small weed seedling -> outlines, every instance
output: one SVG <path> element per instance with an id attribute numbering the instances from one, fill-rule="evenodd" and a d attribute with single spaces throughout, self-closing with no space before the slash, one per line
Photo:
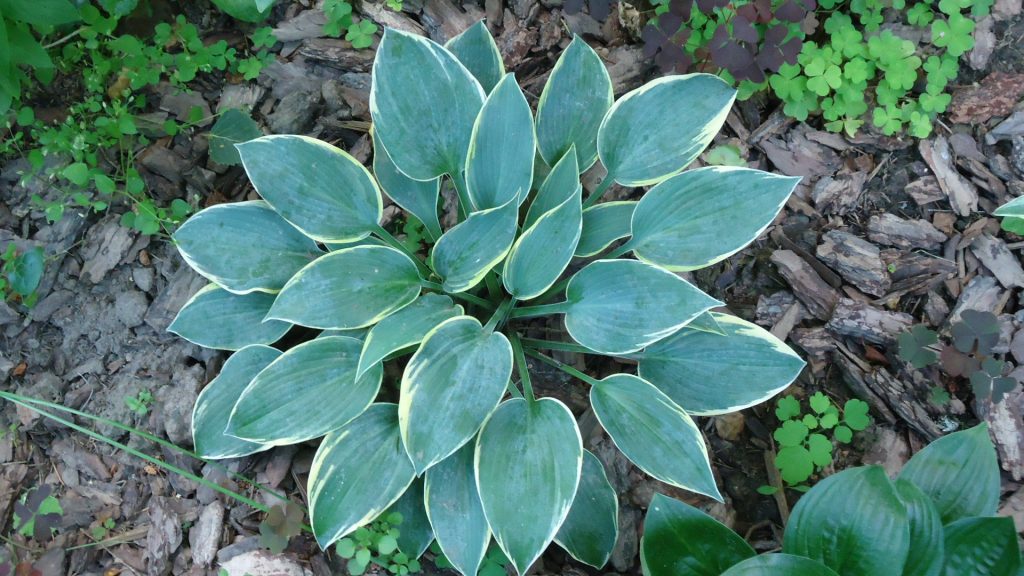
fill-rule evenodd
<path id="1" fill-rule="evenodd" d="M 260 545 L 266 548 L 274 554 L 280 554 L 285 550 L 291 538 L 301 533 L 304 513 L 302 507 L 289 500 L 286 504 L 273 506 L 270 511 L 260 525 Z"/>
<path id="2" fill-rule="evenodd" d="M 59 502 L 52 494 L 52 487 L 48 485 L 42 485 L 28 491 L 22 497 L 14 506 L 13 528 L 18 534 L 41 543 L 48 542 L 56 531 L 61 519 L 63 511 Z"/>
<path id="3" fill-rule="evenodd" d="M 149 411 L 149 407 L 153 400 L 152 393 L 147 390 L 142 390 L 134 397 L 125 397 L 124 402 L 128 407 L 140 417 L 147 415 Z"/>
<path id="4" fill-rule="evenodd" d="M 42 248 L 37 248 L 19 253 L 14 243 L 10 242 L 0 257 L 0 301 L 5 301 L 11 298 L 18 298 L 29 308 L 33 307 L 38 297 L 36 290 L 43 274 L 45 263 L 45 258 Z"/>
<path id="5" fill-rule="evenodd" d="M 419 572 L 421 567 L 418 560 L 410 558 L 398 549 L 399 526 L 403 520 L 401 513 L 393 512 L 384 517 L 379 518 L 370 524 L 355 530 L 350 537 L 345 537 L 338 541 L 336 548 L 338 555 L 348 560 L 347 567 L 349 574 L 356 576 L 363 575 L 371 563 L 388 570 L 392 574 L 404 575 Z"/>
<path id="6" fill-rule="evenodd" d="M 493 544 L 488 549 L 479 569 L 478 576 L 507 576 L 511 563 L 499 547 Z M 439 545 L 434 541 L 430 546 L 431 552 L 435 554 L 434 565 L 441 569 L 453 569 L 454 567 L 444 554 Z"/>
<path id="7" fill-rule="evenodd" d="M 112 518 L 107 517 L 90 528 L 90 535 L 94 540 L 99 541 L 104 539 L 108 536 L 110 532 L 116 528 L 116 523 Z"/>
<path id="8" fill-rule="evenodd" d="M 819 391 L 809 398 L 810 411 L 804 413 L 800 401 L 790 394 L 778 400 L 775 413 L 781 424 L 774 432 L 773 437 L 780 446 L 775 459 L 775 464 L 786 484 L 797 490 L 805 491 L 809 488 L 804 483 L 812 476 L 833 463 L 834 442 L 851 443 L 854 431 L 863 431 L 870 423 L 867 403 L 857 399 L 850 399 L 845 403 L 841 412 L 829 397 Z M 766 494 L 774 492 L 774 487 L 762 487 L 759 491 Z"/>

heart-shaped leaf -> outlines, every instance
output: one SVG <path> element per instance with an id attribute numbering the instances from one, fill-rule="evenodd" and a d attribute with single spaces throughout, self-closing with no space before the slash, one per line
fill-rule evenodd
<path id="1" fill-rule="evenodd" d="M 415 477 L 415 472 L 402 446 L 398 429 L 397 407 L 392 404 L 373 404 L 346 426 L 329 434 L 322 442 L 314 457 L 308 481 L 311 522 L 316 539 L 323 549 L 376 517 L 400 498 Z"/>
<path id="2" fill-rule="evenodd" d="M 279 357 L 256 376 L 238 399 L 233 409 L 227 431 L 231 435 L 254 442 L 275 445 L 288 445 L 319 437 L 342 426 L 363 412 L 376 397 L 382 378 L 382 368 L 379 364 L 357 379 L 356 369 L 362 345 L 359 340 L 343 336 L 332 336 L 312 340 L 291 349 Z"/>
<path id="3" fill-rule="evenodd" d="M 315 242 L 290 225 L 264 201 L 248 201 L 231 204 L 220 204 L 200 211 L 180 226 L 172 238 L 185 261 L 197 272 L 229 291 L 240 294 L 256 291 L 267 292 L 278 292 L 296 272 L 322 253 Z"/>
<path id="4" fill-rule="evenodd" d="M 649 346 L 643 351 L 638 368 L 639 375 L 663 391 L 677 404 L 692 414 L 708 415 L 732 412 L 763 402 L 785 389 L 796 379 L 805 364 L 801 358 L 772 334 L 758 326 L 734 316 L 710 312 L 710 316 L 726 334 L 722 335 L 690 328 L 691 324 L 674 334 Z"/>
<path id="5" fill-rule="evenodd" d="M 225 433 L 233 407 L 240 396 L 255 376 L 281 355 L 280 351 L 268 346 L 254 345 L 243 348 L 229 357 L 222 367 L 220 373 L 200 393 L 193 408 L 192 423 L 192 435 L 196 453 L 203 458 L 215 459 L 240 457 L 268 449 L 270 445 L 241 440 Z"/>
<path id="6" fill-rule="evenodd" d="M 602 380 L 591 388 L 590 397 L 593 410 L 599 421 L 622 453 L 647 474 L 663 482 L 721 500 L 721 496 L 715 483 L 703 437 L 693 420 L 667 396 L 649 383 L 638 377 L 627 374 L 616 374 Z"/>
<path id="7" fill-rule="evenodd" d="M 470 72 L 477 80 L 486 93 L 490 93 L 505 74 L 504 67 L 499 50 L 493 37 L 488 30 L 483 20 L 477 22 L 447 42 L 445 46 Z"/>
<path id="8" fill-rule="evenodd" d="M 719 77 L 708 74 L 688 74 L 663 77 L 650 82 L 628 93 L 615 102 L 601 123 L 598 135 L 598 150 L 602 163 L 616 182 L 626 186 L 642 186 L 654 184 L 681 171 L 701 154 L 723 125 L 737 92 Z M 678 112 L 671 114 L 652 114 L 651 110 L 672 110 Z"/>
<path id="9" fill-rule="evenodd" d="M 280 339 L 290 329 L 291 323 L 275 320 L 263 321 L 275 299 L 275 295 L 259 292 L 240 295 L 229 292 L 212 283 L 197 292 L 179 311 L 168 330 L 200 346 L 217 349 L 236 350 L 255 344 L 270 344 Z"/>
<path id="10" fill-rule="evenodd" d="M 582 207 L 581 188 L 576 193 L 556 208 L 545 214 L 521 235 L 512 248 L 505 262 L 502 280 L 507 291 L 518 300 L 528 300 L 541 295 L 556 282 L 571 261 L 582 230 Z"/>
<path id="11" fill-rule="evenodd" d="M 501 404 L 486 421 L 477 439 L 476 452 L 476 480 L 485 516 L 497 542 L 520 574 L 524 574 L 553 540 L 559 528 L 569 512 L 577 490 L 582 464 L 582 442 L 575 420 L 567 407 L 556 399 L 544 398 L 531 403 L 523 399 L 512 399 Z"/>
<path id="12" fill-rule="evenodd" d="M 672 334 L 703 312 L 723 304 L 674 274 L 658 267 L 633 260 L 599 260 L 588 265 L 573 276 L 566 288 L 565 322 L 567 331 L 576 341 L 590 349 L 606 354 L 625 354 L 637 351 Z"/>
<path id="13" fill-rule="evenodd" d="M 638 258 L 672 270 L 683 271 L 703 268 L 731 256 L 760 236 L 782 208 L 800 179 L 744 168 L 712 166 L 684 172 L 662 182 L 648 191 L 636 206 L 631 223 L 632 238 L 628 244 Z M 722 226 L 723 218 L 728 218 L 728 226 Z"/>
<path id="14" fill-rule="evenodd" d="M 555 542 L 569 553 L 573 558 L 596 568 L 602 568 L 608 561 L 614 548 L 618 535 L 618 497 L 607 477 L 604 466 L 598 458 L 591 452 L 584 450 L 584 454 L 580 480 L 576 495 L 571 508 L 555 537 Z"/>
<path id="15" fill-rule="evenodd" d="M 753 557 L 739 563 L 722 573 L 721 576 L 839 576 L 836 572 L 819 562 L 804 557 L 780 553 L 773 553 Z"/>
<path id="16" fill-rule="evenodd" d="M 598 131 L 603 117 L 612 105 L 614 97 L 611 79 L 601 59 L 580 36 L 574 36 L 573 40 L 558 59 L 547 80 L 537 106 L 536 127 L 538 147 L 543 158 L 549 166 L 555 166 L 571 147 L 575 145 L 580 171 L 584 171 L 596 162 Z"/>
<path id="17" fill-rule="evenodd" d="M 581 237 L 575 251 L 575 256 L 584 257 L 596 255 L 614 242 L 631 234 L 631 219 L 637 203 L 633 201 L 604 202 L 583 211 L 583 228 Z"/>
<path id="18" fill-rule="evenodd" d="M 383 191 L 398 205 L 423 223 L 434 241 L 442 235 L 437 208 L 440 192 L 441 182 L 440 178 L 424 181 L 414 180 L 398 170 L 385 149 L 379 143 L 379 139 L 374 138 L 374 148 L 373 167 L 374 175 Z"/>
<path id="19" fill-rule="evenodd" d="M 362 374 L 389 355 L 404 348 L 420 343 L 430 331 L 446 320 L 463 314 L 463 308 L 459 305 L 454 304 L 450 297 L 429 293 L 421 296 L 411 304 L 385 318 L 371 329 L 364 340 L 363 350 L 359 360 L 358 375 Z"/>
<path id="20" fill-rule="evenodd" d="M 844 470 L 821 481 L 799 501 L 794 508 L 784 536 L 783 552 L 816 559 L 843 576 L 879 576 L 892 574 L 895 567 L 902 567 L 906 561 L 910 545 L 910 528 L 907 512 L 894 487 L 880 466 L 866 466 Z"/>
<path id="21" fill-rule="evenodd" d="M 1021 554 L 1018 544 L 1015 526 L 1013 520 L 1007 517 L 968 517 L 957 520 L 945 527 L 945 557 L 944 576 L 976 575 L 993 576 L 1018 576 L 1021 565 Z"/>
<path id="22" fill-rule="evenodd" d="M 425 476 L 425 497 L 427 513 L 438 544 L 449 562 L 462 574 L 477 574 L 486 553 L 491 535 L 483 510 L 476 484 L 474 463 L 475 443 L 467 443 L 452 455 L 429 469 Z"/>
<path id="23" fill-rule="evenodd" d="M 932 499 L 945 524 L 967 517 L 995 515 L 998 503 L 1001 482 L 996 453 L 988 434 L 988 427 L 984 423 L 970 429 L 953 433 L 932 442 L 910 459 L 901 472 L 899 478 L 913 483 Z"/>
<path id="24" fill-rule="evenodd" d="M 513 74 L 506 74 L 487 98 L 474 125 L 466 166 L 466 180 L 474 211 L 499 207 L 514 199 L 519 206 L 524 202 L 530 190 L 533 174 L 533 164 L 535 152 L 535 137 L 531 110 Z"/>
<path id="25" fill-rule="evenodd" d="M 313 328 L 346 330 L 370 326 L 414 301 L 421 291 L 421 280 L 415 264 L 408 256 L 390 247 L 364 245 L 332 252 L 316 260 L 298 272 L 284 287 L 272 306 L 267 318 L 283 320 Z"/>
<path id="26" fill-rule="evenodd" d="M 457 293 L 471 289 L 481 281 L 491 269 L 502 261 L 511 247 L 516 235 L 518 210 L 516 200 L 512 199 L 502 206 L 473 213 L 464 221 L 445 232 L 434 246 L 431 255 L 432 267 L 443 280 L 444 291 L 451 293 Z"/>
<path id="27" fill-rule="evenodd" d="M 511 344 L 502 333 L 485 331 L 477 319 L 467 316 L 459 316 L 443 322 L 426 335 L 420 347 L 410 360 L 402 377 L 399 416 L 403 442 L 418 474 L 449 456 L 474 436 L 487 416 L 501 400 L 511 375 L 513 359 Z"/>
<path id="28" fill-rule="evenodd" d="M 381 196 L 373 177 L 361 163 L 345 152 L 324 142 L 304 136 L 290 135 L 273 135 L 258 138 L 236 145 L 244 167 L 258 193 L 285 219 L 311 238 L 321 242 L 340 242 L 353 241 L 366 237 L 379 226 L 383 206 Z"/>
<path id="29" fill-rule="evenodd" d="M 671 498 L 655 493 L 644 521 L 644 528 L 641 546 L 641 561 L 645 576 L 718 576 L 732 566 L 755 555 L 754 550 L 735 532 L 700 510 Z"/>
<path id="30" fill-rule="evenodd" d="M 387 27 L 378 47 L 372 70 L 370 110 L 376 135 L 399 170 L 415 180 L 431 180 L 445 174 L 459 174 L 464 168 L 474 123 L 483 104 L 485 95 L 480 85 L 468 70 L 451 53 L 429 39 Z"/>

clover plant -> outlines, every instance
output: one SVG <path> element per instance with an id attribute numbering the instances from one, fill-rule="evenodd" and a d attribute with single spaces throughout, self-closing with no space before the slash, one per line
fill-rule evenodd
<path id="1" fill-rule="evenodd" d="M 534 113 L 481 22 L 443 46 L 412 34 L 386 29 L 376 52 L 370 100 L 375 150 L 372 173 L 343 150 L 304 136 L 266 136 L 236 145 L 246 172 L 262 199 L 206 208 L 181 226 L 173 237 L 186 262 L 212 282 L 185 305 L 169 329 L 202 346 L 236 351 L 196 402 L 192 427 L 197 451 L 210 458 L 234 457 L 323 437 L 310 472 L 308 492 L 313 532 L 325 548 L 376 518 L 422 480 L 421 505 L 444 555 L 462 574 L 476 574 L 492 536 L 521 575 L 553 540 L 583 562 L 601 567 L 617 539 L 617 499 L 597 458 L 583 449 L 575 415 L 557 398 L 535 396 L 527 356 L 556 366 L 589 385 L 592 409 L 619 449 L 644 472 L 669 484 L 720 499 L 703 439 L 692 416 L 726 413 L 764 401 L 788 386 L 804 366 L 799 357 L 761 327 L 712 309 L 722 304 L 676 274 L 718 263 L 754 240 L 773 221 L 798 180 L 734 166 L 684 169 L 705 149 L 728 115 L 735 91 L 715 76 L 698 74 L 658 79 L 615 100 L 609 75 L 597 54 L 577 37 L 558 59 Z M 383 192 L 423 225 L 429 249 L 423 258 L 381 227 Z M 637 360 L 638 373 L 618 373 L 599 380 L 548 357 L 546 349 Z M 438 220 L 439 191 L 450 182 L 458 196 L 459 222 L 445 231 Z M 525 337 L 544 315 L 562 321 L 572 342 Z M 613 182 L 629 188 L 652 186 L 640 201 L 596 203 Z M 295 324 L 323 332 L 284 351 L 269 347 Z M 608 175 L 585 200 L 579 175 L 600 160 Z M 381 386 L 386 362 L 401 374 L 397 393 Z M 668 119 L 650 114 L 654 109 L 679 110 Z"/>
<path id="2" fill-rule="evenodd" d="M 880 465 L 850 468 L 821 481 L 799 500 L 785 528 L 781 552 L 758 556 L 742 537 L 698 509 L 661 495 L 655 495 L 645 520 L 641 556 L 645 576 L 681 576 L 705 574 L 728 576 L 886 576 L 961 575 L 1017 576 L 1022 560 L 1013 519 L 995 516 L 1000 492 L 1000 475 L 994 447 L 988 437 L 988 427 L 984 424 L 940 438 L 913 456 L 894 481 Z"/>

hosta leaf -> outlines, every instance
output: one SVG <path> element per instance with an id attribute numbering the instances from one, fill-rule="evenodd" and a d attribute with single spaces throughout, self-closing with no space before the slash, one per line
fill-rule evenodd
<path id="1" fill-rule="evenodd" d="M 318 543 L 324 550 L 337 540 L 372 520 L 401 497 L 416 476 L 402 446 L 399 434 L 396 405 L 390 404 L 374 404 L 346 426 L 333 432 L 324 439 L 315 455 L 308 480 L 311 523 Z"/>
<path id="2" fill-rule="evenodd" d="M 434 246 L 431 255 L 432 267 L 443 280 L 445 292 L 454 293 L 466 291 L 478 284 L 492 268 L 501 262 L 511 247 L 516 235 L 518 210 L 516 200 L 512 199 L 503 206 L 473 213 L 464 221 L 445 232 Z"/>
<path id="3" fill-rule="evenodd" d="M 464 168 L 474 123 L 484 101 L 484 92 L 474 77 L 451 53 L 429 39 L 386 27 L 379 45 L 372 69 L 370 107 L 375 133 L 395 164 L 404 173 L 415 180 L 431 180 L 443 174 L 456 174 Z"/>
<path id="4" fill-rule="evenodd" d="M 425 477 L 425 494 L 426 508 L 435 537 L 445 556 L 461 574 L 477 574 L 481 563 L 486 553 L 491 534 L 485 518 L 476 484 L 474 463 L 475 443 L 466 444 L 452 455 L 429 469 Z"/>
<path id="5" fill-rule="evenodd" d="M 641 546 L 641 560 L 645 576 L 717 576 L 739 562 L 754 556 L 754 550 L 734 531 L 700 510 L 677 500 L 655 493 L 644 521 L 644 528 Z"/>
<path id="6" fill-rule="evenodd" d="M 725 82 L 716 76 L 705 74 L 688 74 L 658 78 L 630 92 L 616 101 L 602 121 L 598 135 L 598 149 L 601 161 L 615 181 L 625 186 L 642 186 L 656 183 L 682 170 L 700 155 L 723 125 L 737 93 Z M 670 114 L 652 114 L 651 110 L 672 110 L 678 112 Z"/>
<path id="7" fill-rule="evenodd" d="M 276 320 L 263 321 L 275 299 L 275 295 L 257 292 L 242 295 L 234 294 L 212 283 L 197 292 L 179 311 L 168 330 L 198 345 L 209 348 L 235 350 L 254 344 L 270 344 L 281 338 L 292 324 Z"/>
<path id="8" fill-rule="evenodd" d="M 720 261 L 737 252 L 758 237 L 774 219 L 800 179 L 744 168 L 714 166 L 687 171 L 665 180 L 648 191 L 637 205 L 632 218 L 632 238 L 629 245 L 638 258 L 678 271 L 699 269 Z M 727 217 L 728 225 L 723 226 L 723 217 Z"/>
<path id="9" fill-rule="evenodd" d="M 355 373 L 362 342 L 342 335 L 315 339 L 290 349 L 257 375 L 237 400 L 232 413 L 227 431 L 231 435 L 251 441 L 274 445 L 293 444 L 321 436 L 344 425 L 364 411 L 376 397 L 382 378 L 382 368 L 379 364 L 357 379 Z"/>
<path id="10" fill-rule="evenodd" d="M 445 46 L 470 72 L 477 80 L 486 93 L 490 93 L 504 75 L 505 71 L 501 56 L 494 39 L 488 30 L 483 20 L 477 22 L 447 42 Z"/>
<path id="11" fill-rule="evenodd" d="M 440 178 L 424 181 L 414 180 L 399 171 L 384 148 L 379 143 L 379 139 L 374 138 L 374 151 L 373 164 L 374 174 L 382 190 L 396 203 L 423 223 L 434 240 L 440 237 L 442 233 L 437 208 L 441 185 Z"/>
<path id="12" fill-rule="evenodd" d="M 196 453 L 203 458 L 215 459 L 240 457 L 270 448 L 268 445 L 241 440 L 225 433 L 232 410 L 238 398 L 256 375 L 282 354 L 270 346 L 254 345 L 243 348 L 229 357 L 222 367 L 220 373 L 200 393 L 193 408 L 192 423 L 192 433 Z"/>
<path id="13" fill-rule="evenodd" d="M 258 138 L 236 145 L 244 167 L 257 192 L 285 219 L 311 238 L 321 242 L 341 242 L 357 240 L 367 236 L 377 228 L 382 214 L 382 199 L 374 179 L 362 164 L 344 151 L 319 140 L 298 135 L 273 135 Z"/>
<path id="14" fill-rule="evenodd" d="M 783 551 L 817 560 L 843 576 L 887 576 L 903 565 L 907 557 L 910 544 L 910 530 L 907 512 L 894 487 L 880 466 L 866 466 L 845 470 L 822 480 L 810 491 L 804 495 L 794 508 L 785 532 Z"/>
<path id="15" fill-rule="evenodd" d="M 477 319 L 467 316 L 459 316 L 445 321 L 428 333 L 406 367 L 402 378 L 399 417 L 403 441 L 418 474 L 447 457 L 474 436 L 487 416 L 501 400 L 512 370 L 512 351 L 510 343 L 502 333 L 485 331 Z"/>
<path id="16" fill-rule="evenodd" d="M 1017 198 L 997 208 L 993 213 L 995 216 L 1008 217 L 1024 217 L 1024 198 Z"/>
<path id="17" fill-rule="evenodd" d="M 464 309 L 459 305 L 454 304 L 450 297 L 429 293 L 421 296 L 411 304 L 387 317 L 372 328 L 365 339 L 358 370 L 360 375 L 392 353 L 419 343 L 433 329 L 446 320 L 462 314 Z"/>
<path id="18" fill-rule="evenodd" d="M 476 451 L 476 480 L 485 516 L 497 542 L 520 574 L 524 574 L 552 541 L 570 509 L 576 493 L 582 465 L 582 442 L 575 420 L 567 407 L 556 399 L 544 398 L 531 403 L 523 399 L 512 399 L 501 404 L 486 421 L 477 440 Z"/>
<path id="19" fill-rule="evenodd" d="M 429 546 L 434 537 L 425 508 L 424 491 L 424 483 L 423 479 L 418 478 L 409 486 L 405 492 L 385 513 L 397 512 L 404 518 L 398 527 L 399 533 L 397 540 L 399 550 L 412 558 L 419 558 Z"/>
<path id="20" fill-rule="evenodd" d="M 221 164 L 230 165 L 241 165 L 241 159 L 235 144 L 246 142 L 264 135 L 256 123 L 246 112 L 233 108 L 223 112 L 211 129 L 209 136 L 209 154 L 211 159 Z"/>
<path id="21" fill-rule="evenodd" d="M 513 246 L 504 264 L 503 281 L 506 291 L 519 300 L 528 300 L 541 295 L 556 282 L 571 260 L 582 230 L 582 204 L 581 191 L 578 187 L 576 193 L 556 208 L 545 214 L 523 233 Z"/>
<path id="22" fill-rule="evenodd" d="M 191 217 L 174 232 L 173 239 L 185 261 L 200 274 L 233 293 L 243 294 L 255 291 L 276 292 L 300 269 L 322 253 L 315 242 L 302 234 L 278 215 L 265 201 L 248 201 L 231 204 L 223 204 L 204 209 Z"/>
<path id="23" fill-rule="evenodd" d="M 580 174 L 576 161 L 575 147 L 571 146 L 545 178 L 531 204 L 524 222 L 524 228 L 529 228 L 545 214 L 553 210 L 578 193 L 582 195 L 582 186 L 580 180 Z"/>
<path id="24" fill-rule="evenodd" d="M 649 383 L 638 377 L 626 374 L 617 374 L 605 378 L 591 388 L 590 397 L 593 410 L 599 421 L 622 453 L 647 474 L 663 482 L 721 500 L 721 496 L 715 483 L 703 437 L 693 420 L 667 396 Z"/>
<path id="25" fill-rule="evenodd" d="M 618 239 L 625 238 L 631 234 L 631 220 L 637 201 L 616 201 L 602 203 L 584 210 L 582 235 L 576 248 L 575 257 L 586 257 L 595 255 L 602 251 Z"/>
<path id="26" fill-rule="evenodd" d="M 595 455 L 584 449 L 583 462 L 579 485 L 571 508 L 555 537 L 555 542 L 577 560 L 597 568 L 603 567 L 607 562 L 616 543 L 618 532 L 618 501 L 617 496 L 607 477 L 603 464 Z"/>
<path id="27" fill-rule="evenodd" d="M 753 557 L 733 566 L 721 574 L 721 576 L 839 576 L 836 572 L 819 562 L 804 557 L 780 553 L 773 553 Z"/>
<path id="28" fill-rule="evenodd" d="M 416 266 L 409 257 L 390 247 L 366 245 L 335 251 L 316 260 L 298 272 L 282 289 L 268 315 L 268 319 L 278 319 L 313 328 L 348 330 L 372 325 L 415 300 L 421 291 L 421 281 Z"/>
<path id="29" fill-rule="evenodd" d="M 946 576 L 1017 576 L 1021 565 L 1021 553 L 1018 545 L 1016 531 L 1013 520 L 1007 517 L 969 517 L 960 519 L 945 527 L 945 564 L 942 574 Z"/>
<path id="30" fill-rule="evenodd" d="M 786 388 L 798 376 L 804 365 L 803 360 L 781 341 L 763 328 L 734 316 L 710 312 L 710 317 L 716 321 L 726 335 L 720 335 L 687 327 L 674 334 L 647 347 L 642 354 L 638 370 L 639 375 L 667 394 L 675 402 L 692 414 L 708 415 L 732 412 L 763 402 Z"/>
<path id="31" fill-rule="evenodd" d="M 910 531 L 910 545 L 906 562 L 903 568 L 902 576 L 939 576 L 942 572 L 944 557 L 944 536 L 941 518 L 930 498 L 912 483 L 906 480 L 900 479 L 894 483 L 898 496 L 906 508 Z"/>
<path id="32" fill-rule="evenodd" d="M 537 106 L 536 126 L 538 145 L 542 157 L 549 166 L 553 166 L 575 145 L 580 171 L 584 171 L 594 164 L 597 158 L 597 146 L 598 130 L 602 119 L 611 106 L 614 99 L 612 83 L 604 64 L 594 50 L 579 36 L 575 37 L 559 58 L 549 76 Z"/>
<path id="33" fill-rule="evenodd" d="M 579 343 L 593 350 L 606 354 L 624 354 L 634 352 L 671 334 L 702 313 L 723 303 L 712 298 L 678 276 L 652 265 L 632 260 L 600 260 L 588 265 L 573 276 L 566 289 L 567 304 L 565 322 L 569 334 Z"/>
<path id="34" fill-rule="evenodd" d="M 686 328 L 700 331 L 721 336 L 726 336 L 727 332 L 723 328 L 716 319 L 719 314 L 714 312 L 709 311 L 702 314 L 687 324 Z"/>
<path id="35" fill-rule="evenodd" d="M 521 205 L 529 193 L 532 180 L 535 142 L 532 112 L 512 73 L 505 75 L 487 98 L 474 125 L 466 166 L 466 178 L 469 195 L 476 211 L 499 207 L 514 199 Z"/>
<path id="36" fill-rule="evenodd" d="M 944 525 L 964 517 L 980 516 L 990 516 L 996 513 L 1000 491 L 1000 476 L 996 453 L 988 434 L 987 424 L 981 424 L 970 429 L 951 434 L 934 441 L 912 457 L 901 472 L 899 478 L 912 482 L 931 498 L 940 514 Z"/>

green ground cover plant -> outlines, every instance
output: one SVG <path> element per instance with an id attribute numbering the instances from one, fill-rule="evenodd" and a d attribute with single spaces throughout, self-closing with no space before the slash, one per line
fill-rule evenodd
<path id="1" fill-rule="evenodd" d="M 544 88 L 535 116 L 482 22 L 445 45 L 389 28 L 381 39 L 372 73 L 373 173 L 344 151 L 303 136 L 265 136 L 236 145 L 244 168 L 262 200 L 215 206 L 197 213 L 178 229 L 173 240 L 187 263 L 212 282 L 185 304 L 169 330 L 202 346 L 235 351 L 196 402 L 192 424 L 196 451 L 205 458 L 231 458 L 322 437 L 308 480 L 312 530 L 325 549 L 400 506 L 404 518 L 398 548 L 414 560 L 434 538 L 459 573 L 476 575 L 492 537 L 520 574 L 553 542 L 593 567 L 605 565 L 617 537 L 617 501 L 599 459 L 583 449 L 575 417 L 557 398 L 535 396 L 528 357 L 550 364 L 589 385 L 592 408 L 621 451 L 651 477 L 719 499 L 706 448 L 692 416 L 731 412 L 766 400 L 791 384 L 805 363 L 783 343 L 755 324 L 710 310 L 722 304 L 672 272 L 701 269 L 737 252 L 765 231 L 799 180 L 735 166 L 684 170 L 709 144 L 731 108 L 735 92 L 714 75 L 697 74 L 660 79 L 615 100 L 609 75 L 597 54 L 577 37 L 563 53 Z M 639 372 L 615 374 L 599 380 L 547 356 L 547 349 L 636 360 Z M 424 242 L 408 247 L 381 226 L 382 190 L 423 226 Z M 439 190 L 453 185 L 459 200 L 459 223 L 444 231 L 438 219 Z M 529 337 L 538 317 L 562 315 L 571 341 Z M 639 202 L 597 203 L 612 183 L 650 188 Z M 599 159 L 609 174 L 585 199 L 579 175 Z M 322 332 L 283 351 L 272 347 L 295 324 Z M 690 112 L 667 120 L 649 115 L 651 108 L 683 107 Z M 383 386 L 385 362 L 401 375 L 395 388 Z"/>
<path id="2" fill-rule="evenodd" d="M 852 467 L 822 480 L 798 501 L 786 526 L 781 553 L 759 555 L 736 533 L 698 509 L 662 495 L 655 495 L 645 520 L 641 556 L 645 576 L 679 576 L 703 574 L 730 576 L 791 576 L 956 575 L 1017 576 L 1022 560 L 1013 519 L 995 515 L 1000 493 L 999 465 L 985 424 L 940 438 L 913 456 L 894 481 L 881 466 Z"/>
<path id="3" fill-rule="evenodd" d="M 30 308 L 34 306 L 38 298 L 37 288 L 41 280 L 45 265 L 45 257 L 42 248 L 19 251 L 13 242 L 9 242 L 0 256 L 0 301 L 6 301 L 12 299 L 20 300 L 24 305 Z"/>

